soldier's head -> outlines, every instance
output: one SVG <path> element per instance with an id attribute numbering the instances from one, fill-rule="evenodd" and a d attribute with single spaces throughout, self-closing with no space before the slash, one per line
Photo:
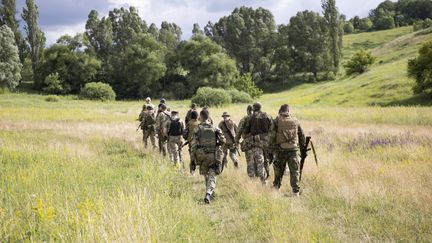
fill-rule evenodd
<path id="1" fill-rule="evenodd" d="M 250 115 L 252 114 L 253 110 L 253 106 L 252 105 L 248 105 L 247 108 L 247 114 Z"/>
<path id="2" fill-rule="evenodd" d="M 167 107 L 165 104 L 162 104 L 160 107 L 161 112 L 162 111 L 166 111 Z"/>
<path id="3" fill-rule="evenodd" d="M 148 104 L 151 102 L 151 98 L 149 97 L 147 97 L 145 101 L 146 101 L 147 105 Z"/>
<path id="4" fill-rule="evenodd" d="M 257 102 L 253 104 L 253 110 L 254 112 L 259 111 L 260 111 L 262 107 L 261 103 Z"/>
<path id="5" fill-rule="evenodd" d="M 279 114 L 283 116 L 288 116 L 289 114 L 289 105 L 287 104 L 285 104 L 281 106 L 279 110 Z"/>
<path id="6" fill-rule="evenodd" d="M 165 104 L 166 102 L 167 101 L 163 98 L 161 98 L 160 101 L 161 104 Z"/>
<path id="7" fill-rule="evenodd" d="M 191 105 L 191 109 L 195 110 L 197 108 L 197 104 L 196 103 L 192 103 Z"/>
<path id="8" fill-rule="evenodd" d="M 226 121 L 230 120 L 230 116 L 228 112 L 223 112 L 222 116 L 224 120 L 225 121 Z"/>
<path id="9" fill-rule="evenodd" d="M 150 105 L 148 106 L 146 107 L 148 108 L 146 108 L 149 113 L 150 113 L 154 112 L 154 108 Z"/>
<path id="10" fill-rule="evenodd" d="M 177 117 L 179 113 L 178 111 L 174 110 L 171 111 L 171 116 L 173 117 Z"/>
<path id="11" fill-rule="evenodd" d="M 208 110 L 204 109 L 200 112 L 200 118 L 201 122 L 204 122 L 208 120 L 209 118 L 209 114 Z"/>
<path id="12" fill-rule="evenodd" d="M 196 111 L 192 111 L 190 115 L 190 118 L 193 120 L 197 120 L 198 118 L 198 112 Z"/>

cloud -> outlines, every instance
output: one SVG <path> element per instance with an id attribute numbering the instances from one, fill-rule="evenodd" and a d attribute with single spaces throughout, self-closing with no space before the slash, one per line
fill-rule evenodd
<path id="1" fill-rule="evenodd" d="M 134 6 L 138 9 L 140 15 L 148 24 L 154 23 L 159 26 L 162 21 L 174 22 L 182 28 L 184 39 L 188 39 L 191 35 L 193 23 L 199 23 L 201 27 L 204 27 L 208 21 L 216 22 L 220 18 L 231 13 L 234 8 L 242 6 L 246 6 L 255 8 L 262 7 L 270 10 L 274 15 L 277 24 L 285 24 L 289 22 L 290 17 L 295 15 L 297 11 L 309 10 L 321 12 L 321 1 L 317 0 L 209 0 L 205 1 L 199 0 L 94 0 L 90 1 L 86 0 L 36 0 L 36 4 L 39 6 L 41 27 L 46 33 L 48 45 L 54 43 L 61 35 L 66 34 L 73 35 L 78 32 L 83 32 L 88 13 L 94 8 L 102 15 L 107 15 L 109 11 L 114 8 Z M 345 14 L 349 18 L 355 15 L 366 16 L 370 9 L 374 8 L 383 0 L 365 0 L 361 1 L 343 0 L 338 0 L 337 4 L 341 13 Z M 25 4 L 25 0 L 17 0 L 18 9 L 21 13 L 22 8 Z"/>

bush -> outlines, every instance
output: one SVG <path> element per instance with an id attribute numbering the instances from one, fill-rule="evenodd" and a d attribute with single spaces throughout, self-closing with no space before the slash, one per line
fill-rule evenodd
<path id="1" fill-rule="evenodd" d="M 58 96 L 54 95 L 50 95 L 46 97 L 45 100 L 45 101 L 50 102 L 59 102 L 60 100 L 60 98 Z"/>
<path id="2" fill-rule="evenodd" d="M 353 24 L 350 22 L 345 22 L 343 26 L 344 33 L 346 34 L 350 34 L 354 33 L 355 30 Z"/>
<path id="3" fill-rule="evenodd" d="M 368 67 L 373 64 L 376 58 L 372 56 L 370 52 L 367 52 L 362 50 L 362 51 L 357 52 L 344 66 L 346 70 L 347 75 L 351 75 L 357 73 L 361 74 L 367 71 Z"/>
<path id="4" fill-rule="evenodd" d="M 419 52 L 419 56 L 413 59 L 410 59 L 408 63 L 408 75 L 411 77 L 416 79 L 416 82 L 413 88 L 414 93 L 425 93 L 432 92 L 432 68 L 431 64 L 432 62 L 432 41 L 426 43 L 420 48 Z"/>
<path id="5" fill-rule="evenodd" d="M 424 20 L 419 20 L 415 22 L 414 22 L 413 26 L 413 30 L 416 31 L 417 31 L 425 29 L 432 27 L 432 20 L 428 18 Z"/>
<path id="6" fill-rule="evenodd" d="M 232 101 L 232 103 L 252 103 L 253 101 L 253 100 L 249 94 L 245 92 L 236 90 L 237 89 L 231 89 L 227 91 L 231 97 Z"/>
<path id="7" fill-rule="evenodd" d="M 116 96 L 115 92 L 113 90 L 109 84 L 107 84 L 100 82 L 90 82 L 92 83 L 88 83 L 81 89 L 80 96 L 80 97 L 84 99 L 97 100 L 105 101 L 110 100 L 115 100 Z"/>
<path id="8" fill-rule="evenodd" d="M 64 92 L 64 89 L 62 85 L 62 81 L 60 80 L 59 75 L 58 73 L 52 73 L 54 74 L 50 74 L 45 78 L 44 82 L 45 88 L 44 86 L 43 91 L 49 94 L 60 94 Z"/>
<path id="9" fill-rule="evenodd" d="M 214 106 L 218 107 L 232 102 L 232 99 L 230 95 L 226 90 L 206 87 L 201 87 L 203 88 L 199 88 L 195 95 L 192 98 L 192 103 L 196 103 L 200 106 Z"/>
<path id="10" fill-rule="evenodd" d="M 252 78 L 252 74 L 248 73 L 237 77 L 237 78 L 233 85 L 234 88 L 240 91 L 243 91 L 247 93 L 253 98 L 259 98 L 263 93 L 263 91 L 257 87 L 256 86 Z"/>

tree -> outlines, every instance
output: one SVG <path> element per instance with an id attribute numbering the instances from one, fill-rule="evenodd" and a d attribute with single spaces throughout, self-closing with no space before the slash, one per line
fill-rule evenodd
<path id="1" fill-rule="evenodd" d="M 19 30 L 19 22 L 16 18 L 16 12 L 17 14 L 16 5 L 16 0 L 2 0 L 2 5 L 4 6 L 0 6 L 0 25 L 4 24 L 6 25 L 13 31 L 15 39 L 16 44 L 19 50 L 19 54 L 21 62 L 22 63 L 23 63 L 28 51 L 27 49 L 28 49 L 24 39 L 23 38 L 21 33 Z"/>
<path id="2" fill-rule="evenodd" d="M 353 24 L 350 22 L 345 22 L 343 27 L 344 33 L 349 34 L 355 33 L 354 32 L 355 30 Z"/>
<path id="3" fill-rule="evenodd" d="M 103 17 L 102 19 L 98 19 L 98 13 L 96 10 L 92 10 L 89 15 L 86 24 L 85 36 L 89 41 L 90 46 L 90 50 L 95 53 L 97 57 L 101 59 L 105 63 L 106 63 L 111 50 L 113 45 L 113 33 L 111 19 Z"/>
<path id="4" fill-rule="evenodd" d="M 159 42 L 163 44 L 165 46 L 170 50 L 174 50 L 180 42 L 182 33 L 181 28 L 174 23 L 169 23 L 165 21 L 161 22 L 161 27 L 159 31 L 159 39 L 158 37 Z"/>
<path id="5" fill-rule="evenodd" d="M 432 93 L 432 41 L 431 41 L 424 44 L 419 50 L 419 55 L 415 58 L 408 61 L 408 75 L 416 80 L 416 82 L 413 88 L 414 93 Z"/>
<path id="6" fill-rule="evenodd" d="M 182 42 L 178 48 L 177 55 L 179 62 L 187 74 L 186 77 L 189 90 L 189 96 L 196 92 L 197 88 L 203 86 L 207 86 L 217 88 L 228 88 L 236 78 L 238 71 L 234 60 L 229 57 L 223 50 L 222 47 L 215 43 L 210 39 L 202 35 L 197 35 L 192 37 L 192 39 L 186 42 Z"/>
<path id="7" fill-rule="evenodd" d="M 245 75 L 240 75 L 235 81 L 233 84 L 233 86 L 236 90 L 243 91 L 250 95 L 251 97 L 255 99 L 260 97 L 262 95 L 263 91 L 257 87 L 256 86 L 253 81 L 251 74 L 243 74 Z"/>
<path id="8" fill-rule="evenodd" d="M 27 40 L 30 46 L 30 52 L 32 63 L 32 69 L 35 77 L 36 72 L 41 60 L 46 40 L 44 34 L 40 28 L 38 24 L 38 19 L 39 15 L 38 8 L 34 1 L 35 0 L 26 0 L 26 8 L 23 9 L 22 17 L 26 23 L 25 29 L 27 36 Z M 36 86 L 40 86 L 36 81 L 35 84 Z"/>
<path id="9" fill-rule="evenodd" d="M 318 14 L 310 11 L 304 11 L 302 12 L 298 12 L 297 15 L 291 18 L 289 23 L 287 32 L 289 44 L 291 47 L 290 53 L 291 61 L 290 69 L 291 68 L 293 72 L 312 72 L 316 80 L 318 72 L 329 72 L 332 68 L 332 61 L 328 51 L 328 30 L 326 20 Z"/>
<path id="10" fill-rule="evenodd" d="M 274 50 L 269 43 L 271 43 L 276 29 L 276 25 L 272 13 L 268 10 L 261 8 L 254 9 L 246 7 L 235 8 L 231 14 L 220 19 L 217 23 L 213 24 L 210 21 L 205 28 L 205 34 L 225 48 L 230 56 L 235 59 L 239 68 L 242 73 L 251 73 L 256 81 L 264 80 L 268 78 L 271 73 Z"/>
<path id="11" fill-rule="evenodd" d="M 21 78 L 21 72 L 22 64 L 20 63 L 18 49 L 15 43 L 14 35 L 11 29 L 6 25 L 2 25 L 4 26 L 0 26 L 0 88 L 8 88 L 12 90 L 17 86 Z"/>
<path id="12" fill-rule="evenodd" d="M 198 23 L 194 23 L 193 26 L 192 34 L 195 36 L 196 35 L 203 35 L 204 33 L 201 29 Z"/>
<path id="13" fill-rule="evenodd" d="M 383 8 L 377 8 L 379 9 L 372 10 L 370 16 L 371 19 L 373 23 L 373 28 L 376 30 L 382 30 L 395 28 L 395 22 L 393 16 L 394 14 Z"/>
<path id="14" fill-rule="evenodd" d="M 343 30 L 342 21 L 340 21 L 338 9 L 337 9 L 335 0 L 322 0 L 322 5 L 324 18 L 326 22 L 328 30 L 329 42 L 329 46 L 332 58 L 333 72 L 336 74 L 339 68 L 340 60 L 342 56 L 343 36 Z"/>
<path id="15" fill-rule="evenodd" d="M 357 52 L 344 66 L 346 70 L 347 75 L 351 75 L 356 73 L 360 74 L 365 72 L 366 70 L 367 72 L 368 67 L 373 64 L 376 58 L 371 55 L 371 53 L 362 50 L 362 51 Z"/>

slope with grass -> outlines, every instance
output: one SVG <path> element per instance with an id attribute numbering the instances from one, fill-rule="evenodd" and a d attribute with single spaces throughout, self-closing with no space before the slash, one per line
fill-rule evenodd
<path id="1" fill-rule="evenodd" d="M 345 62 L 352 54 L 361 49 L 370 51 L 377 58 L 376 62 L 367 73 L 350 77 L 344 75 L 338 76 L 335 81 L 305 84 L 296 86 L 285 92 L 267 96 L 264 99 L 272 100 L 274 104 L 280 104 L 286 102 L 293 104 L 313 104 L 347 106 L 369 106 L 378 105 L 382 106 L 395 105 L 432 105 L 432 99 L 424 95 L 413 95 L 412 87 L 414 80 L 407 78 L 407 63 L 409 59 L 415 57 L 420 46 L 427 41 L 432 41 L 432 32 L 428 30 L 412 33 L 410 27 L 406 27 L 389 30 L 369 33 L 365 33 L 349 35 L 345 37 L 344 58 Z"/>
<path id="2" fill-rule="evenodd" d="M 280 192 L 272 191 L 269 186 L 263 187 L 258 180 L 249 180 L 243 157 L 238 171 L 231 166 L 218 178 L 217 197 L 213 204 L 206 206 L 201 203 L 204 190 L 203 180 L 199 175 L 191 176 L 185 171 L 179 172 L 166 160 L 151 151 L 142 148 L 141 135 L 135 132 L 135 119 L 141 107 L 142 102 L 92 102 L 63 98 L 58 102 L 47 102 L 44 95 L 8 94 L 0 96 L 0 242 L 26 241 L 41 242 L 59 241 L 76 242 L 112 241 L 143 242 L 234 242 L 381 241 L 432 241 L 432 192 L 431 165 L 432 149 L 432 109 L 423 107 L 383 107 L 345 108 L 293 107 L 296 116 L 301 117 L 306 133 L 312 135 L 318 152 L 319 169 L 308 159 L 305 169 L 301 200 L 289 198 L 289 183 L 286 177 Z M 228 110 L 236 122 L 241 118 L 244 108 L 238 105 L 210 110 L 216 122 L 223 111 Z M 169 102 L 170 106 L 180 110 L 182 116 L 187 112 L 186 102 Z M 272 114 L 278 109 L 264 96 L 263 105 Z"/>

